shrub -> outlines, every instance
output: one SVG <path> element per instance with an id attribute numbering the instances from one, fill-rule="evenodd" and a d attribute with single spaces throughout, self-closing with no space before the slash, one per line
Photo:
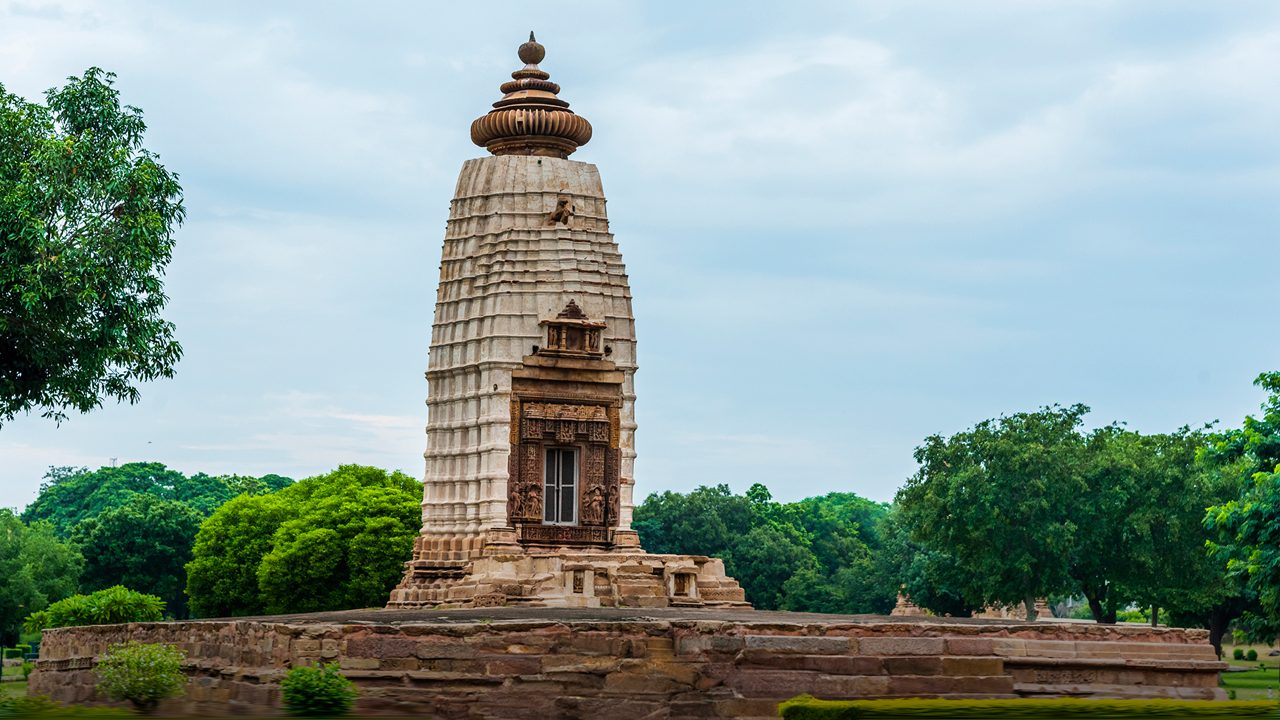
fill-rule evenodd
<path id="1" fill-rule="evenodd" d="M 1243 648 L 1235 647 L 1232 654 L 1233 659 L 1238 660 L 1244 660 L 1244 652 Z"/>
<path id="2" fill-rule="evenodd" d="M 22 671 L 24 679 L 29 679 L 30 674 L 34 671 L 35 666 L 33 662 L 29 661 L 24 661 L 22 665 Z"/>
<path id="3" fill-rule="evenodd" d="M 181 667 L 186 655 L 175 646 L 164 644 L 148 644 L 131 641 L 124 643 L 112 645 L 98 663 L 96 670 L 99 679 L 97 689 L 112 699 L 130 701 L 139 711 L 146 712 L 153 710 L 162 699 L 183 694 L 186 679 Z"/>
<path id="4" fill-rule="evenodd" d="M 24 626 L 28 632 L 60 627 L 157 621 L 163 619 L 165 604 L 158 596 L 141 593 L 118 585 L 86 595 L 73 595 L 50 605 L 42 611 L 27 616 Z"/>
<path id="5" fill-rule="evenodd" d="M 290 670 L 281 683 L 285 707 L 291 714 L 303 716 L 336 716 L 345 714 L 350 710 L 357 693 L 352 682 L 340 674 L 338 664 L 323 664 L 317 667 L 297 667 Z"/>
<path id="6" fill-rule="evenodd" d="M 1256 650 L 1251 647 L 1245 654 L 1245 659 L 1250 662 L 1256 661 L 1258 658 L 1258 654 Z"/>

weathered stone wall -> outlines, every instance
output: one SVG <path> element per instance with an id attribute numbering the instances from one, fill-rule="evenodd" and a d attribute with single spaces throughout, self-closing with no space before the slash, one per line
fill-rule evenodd
<path id="1" fill-rule="evenodd" d="M 404 713 L 443 718 L 601 718 L 772 717 L 777 702 L 804 692 L 823 698 L 905 697 L 997 697 L 1067 695 L 1118 697 L 1219 698 L 1218 662 L 1202 631 L 1050 624 L 970 624 L 876 620 L 759 613 L 760 620 L 718 619 L 711 613 L 675 619 L 635 618 L 614 620 L 546 619 L 451 622 L 304 621 L 291 618 L 137 624 L 48 630 L 30 692 L 69 702 L 94 702 L 92 663 L 110 644 L 128 639 L 177 644 L 188 653 L 188 696 L 166 708 L 175 712 L 246 711 L 280 713 L 279 680 L 289 667 L 322 661 L 336 661 L 361 690 L 357 708 L 366 714 Z"/>

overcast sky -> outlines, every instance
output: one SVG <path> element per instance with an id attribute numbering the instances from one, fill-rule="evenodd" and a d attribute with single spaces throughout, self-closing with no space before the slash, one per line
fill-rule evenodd
<path id="1" fill-rule="evenodd" d="M 140 405 L 110 406 L 61 424 L 26 416 L 0 428 L 0 506 L 22 507 L 33 498 L 47 466 L 157 460 L 187 472 L 312 475 L 352 461 L 422 474 L 427 351 L 443 229 L 461 162 L 484 153 L 469 142 L 469 123 L 495 100 L 531 27 L 548 49 L 544 67 L 596 132 L 573 159 L 598 164 L 632 285 L 639 338 L 637 495 L 725 482 L 738 491 L 761 481 L 784 500 L 840 489 L 887 501 L 914 468 L 911 451 L 929 434 L 955 432 L 985 418 L 1053 403 L 1091 405 L 1093 425 L 1120 419 L 1149 433 L 1219 419 L 1235 425 L 1263 399 L 1250 382 L 1260 371 L 1280 369 L 1276 281 L 1280 258 L 1280 2 L 848 1 L 825 3 L 282 3 L 0 2 L 0 84 L 29 99 L 94 64 L 117 73 L 123 99 L 144 109 L 150 147 L 181 177 L 188 213 L 165 284 L 185 355 L 174 379 L 145 386 Z"/>

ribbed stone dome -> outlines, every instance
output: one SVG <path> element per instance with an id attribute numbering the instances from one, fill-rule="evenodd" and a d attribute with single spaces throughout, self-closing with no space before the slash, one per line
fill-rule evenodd
<path id="1" fill-rule="evenodd" d="M 549 80 L 550 75 L 538 67 L 545 54 L 545 49 L 530 32 L 530 40 L 519 47 L 518 55 L 525 66 L 512 73 L 513 80 L 500 85 L 503 98 L 493 104 L 494 109 L 471 124 L 471 136 L 474 143 L 485 148 L 495 155 L 530 155 L 566 158 L 591 138 L 592 130 L 589 122 L 569 109 L 569 104 L 557 97 L 560 86 Z"/>

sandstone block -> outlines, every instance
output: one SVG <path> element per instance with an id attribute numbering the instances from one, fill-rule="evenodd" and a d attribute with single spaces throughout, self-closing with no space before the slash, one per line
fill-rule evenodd
<path id="1" fill-rule="evenodd" d="M 849 652 L 850 646 L 849 637 L 821 637 L 774 635 L 750 635 L 745 637 L 747 650 L 761 650 L 770 652 L 812 655 L 821 654 L 843 654 Z"/>
<path id="2" fill-rule="evenodd" d="M 738 636 L 710 635 L 679 636 L 675 646 L 677 655 L 692 655 L 706 653 L 735 653 L 745 648 L 745 638 Z"/>
<path id="3" fill-rule="evenodd" d="M 1004 674 L 1004 660 L 996 657 L 942 657 L 941 662 L 941 673 L 948 675 L 991 676 Z"/>
<path id="4" fill-rule="evenodd" d="M 940 638 L 869 637 L 868 637 L 859 638 L 859 651 L 864 655 L 896 656 L 901 655 L 941 655 L 945 649 L 944 639 Z"/>
<path id="5" fill-rule="evenodd" d="M 993 639 L 987 638 L 978 638 L 960 637 L 958 638 L 945 638 L 945 646 L 947 655 L 972 656 L 992 655 L 995 651 L 995 643 Z"/>
<path id="6" fill-rule="evenodd" d="M 863 676 L 823 675 L 815 680 L 812 692 L 815 696 L 826 699 L 847 699 L 883 696 L 889 694 L 889 676 Z"/>
<path id="7" fill-rule="evenodd" d="M 943 658 L 935 656 L 897 656 L 883 658 L 883 663 L 886 673 L 893 676 L 900 675 L 937 675 L 943 673 Z"/>
<path id="8" fill-rule="evenodd" d="M 1009 676 L 967 677 L 932 676 L 889 676 L 889 694 L 896 696 L 986 695 L 999 695 L 1010 694 L 1014 692 L 1013 678 Z"/>
<path id="9" fill-rule="evenodd" d="M 728 679 L 727 683 L 739 692 L 742 696 L 752 698 L 768 697 L 773 698 L 785 698 L 804 693 L 811 693 L 814 685 L 820 674 L 812 671 L 743 670 Z"/>

